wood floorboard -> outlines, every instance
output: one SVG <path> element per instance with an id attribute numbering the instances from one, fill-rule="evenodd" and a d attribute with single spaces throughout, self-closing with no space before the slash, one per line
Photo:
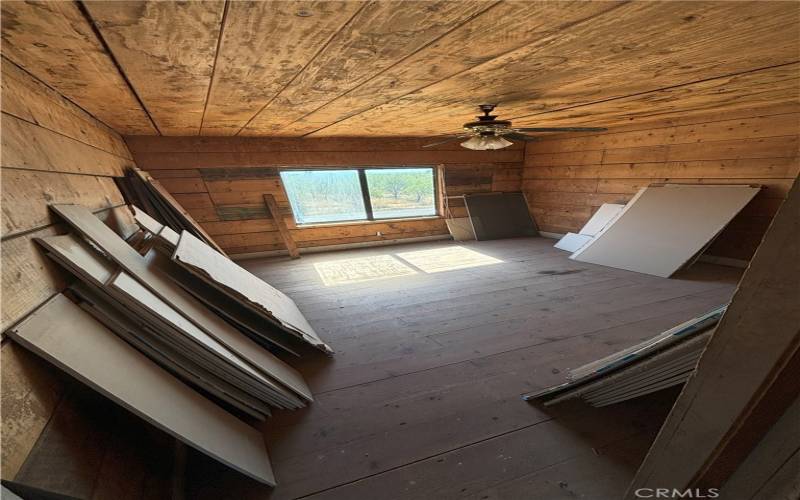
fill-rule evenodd
<path id="1" fill-rule="evenodd" d="M 593 408 L 573 401 L 556 408 L 540 408 L 521 401 L 519 394 L 564 381 L 567 370 L 629 346 L 729 300 L 741 270 L 699 263 L 670 280 L 568 260 L 566 253 L 552 248 L 553 240 L 534 238 L 477 242 L 432 242 L 307 255 L 298 260 L 266 259 L 243 261 L 245 267 L 294 298 L 313 326 L 337 352 L 333 359 L 314 355 L 288 361 L 307 377 L 316 401 L 304 410 L 277 412 L 263 427 L 279 486 L 271 491 L 196 454 L 189 458 L 188 498 L 434 499 L 573 498 L 611 499 L 620 496 L 677 394 L 674 389 L 605 408 Z M 326 287 L 314 268 L 315 263 L 424 250 L 446 250 L 457 245 L 504 261 L 499 264 Z"/>

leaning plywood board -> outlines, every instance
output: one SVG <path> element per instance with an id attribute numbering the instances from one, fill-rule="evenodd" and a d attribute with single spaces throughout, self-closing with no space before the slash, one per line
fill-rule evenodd
<path id="1" fill-rule="evenodd" d="M 52 298 L 10 332 L 11 337 L 20 344 L 139 416 L 192 447 L 263 483 L 276 485 L 275 479 L 261 434 L 218 407 L 185 385 L 113 334 L 64 296 L 59 294 Z"/>
<path id="2" fill-rule="evenodd" d="M 477 240 L 486 240 L 530 236 L 536 236 L 538 232 L 529 211 L 525 197 L 523 193 L 493 193 L 489 194 L 469 194 L 464 197 L 467 210 Z"/>
<path id="3" fill-rule="evenodd" d="M 729 223 L 732 218 L 757 194 L 760 188 L 747 185 L 668 185 L 651 186 L 640 190 L 613 222 L 597 234 L 594 239 L 574 253 L 570 258 L 577 260 L 664 277 L 669 277 L 689 260 Z"/>
<path id="4" fill-rule="evenodd" d="M 157 270 L 146 258 L 142 256 L 86 209 L 75 205 L 53 205 L 53 209 L 73 227 L 86 237 L 110 259 L 119 264 L 122 268 L 156 295 L 205 332 L 213 337 L 258 370 L 286 385 L 292 384 L 303 398 L 311 401 L 311 394 L 306 384 L 300 385 L 302 379 L 297 372 L 248 338 L 210 310 L 162 273 Z M 291 373 L 292 380 L 281 379 L 283 373 Z"/>
<path id="5" fill-rule="evenodd" d="M 293 301 L 287 296 L 216 251 L 188 232 L 184 230 L 172 258 L 191 272 L 246 304 L 267 318 L 274 318 L 287 327 L 287 329 L 312 345 L 328 353 L 333 353 L 332 349 L 321 340 Z"/>

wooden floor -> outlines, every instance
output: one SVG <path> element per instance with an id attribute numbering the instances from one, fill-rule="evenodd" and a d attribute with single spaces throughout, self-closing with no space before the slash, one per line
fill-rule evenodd
<path id="1" fill-rule="evenodd" d="M 277 413 L 263 428 L 279 485 L 271 491 L 193 452 L 187 459 L 187 498 L 439 499 L 462 498 L 557 499 L 562 498 L 619 499 L 676 395 L 675 389 L 599 410 L 574 401 L 549 410 L 521 401 L 519 394 L 562 381 L 567 370 L 630 345 L 729 300 L 740 273 L 735 269 L 700 263 L 675 278 L 665 279 L 573 261 L 544 238 L 461 243 L 443 241 L 307 255 L 299 259 L 244 260 L 244 266 L 294 298 L 319 334 L 338 352 L 332 359 L 319 354 L 291 362 L 306 375 L 317 400 L 303 411 Z M 415 274 L 326 287 L 316 269 L 330 267 L 330 260 L 359 259 L 369 262 L 405 254 L 399 261 Z M 459 246 L 503 262 L 469 268 L 423 272 L 461 252 Z M 411 258 L 406 252 L 428 251 Z"/>

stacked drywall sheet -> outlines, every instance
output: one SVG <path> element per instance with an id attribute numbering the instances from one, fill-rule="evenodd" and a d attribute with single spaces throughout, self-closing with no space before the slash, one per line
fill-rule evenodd
<path id="1" fill-rule="evenodd" d="M 271 286 L 242 268 L 225 256 L 216 252 L 203 242 L 186 231 L 179 235 L 166 226 L 160 224 L 134 206 L 135 219 L 144 231 L 148 233 L 155 249 L 145 252 L 145 258 L 152 266 L 163 269 L 171 280 L 208 307 L 231 322 L 258 343 L 273 346 L 296 356 L 295 343 L 307 343 L 330 355 L 334 351 L 321 340 L 291 299 Z M 164 254 L 172 257 L 172 263 L 165 263 Z"/>
<path id="2" fill-rule="evenodd" d="M 605 406 L 661 390 L 685 382 L 692 373 L 701 354 L 716 325 L 728 307 L 723 305 L 705 314 L 680 324 L 646 341 L 570 371 L 568 375 L 568 382 L 523 395 L 523 400 L 540 400 L 547 406 L 566 400 L 580 397 L 594 406 Z"/>
<path id="3" fill-rule="evenodd" d="M 10 331 L 11 337 L 25 347 L 181 441 L 259 481 L 274 485 L 275 480 L 261 433 L 224 411 L 168 373 L 121 339 L 110 332 L 66 297 L 59 294 L 52 298 L 25 320 Z"/>
<path id="4" fill-rule="evenodd" d="M 331 348 L 321 340 L 300 311 L 292 299 L 224 256 L 216 252 L 189 232 L 183 231 L 171 259 L 200 279 L 224 293 L 238 300 L 252 311 L 267 321 L 275 322 L 287 333 L 329 354 L 333 352 Z"/>
<path id="5" fill-rule="evenodd" d="M 187 271 L 170 257 L 182 241 L 192 241 L 191 263 L 200 268 L 222 269 L 239 279 L 243 270 L 234 272 L 224 261 L 236 265 L 185 230 L 182 236 L 138 210 L 135 218 L 149 236 L 141 247 L 133 248 L 83 206 L 55 204 L 51 207 L 76 233 L 35 239 L 46 255 L 79 279 L 64 292 L 15 329 L 15 339 L 131 410 L 223 462 L 259 480 L 274 484 L 260 434 L 236 419 L 265 420 L 274 409 L 298 409 L 314 399 L 302 375 L 270 351 L 289 353 L 296 357 L 299 334 L 286 335 L 288 319 L 311 332 L 318 343 L 323 345 L 291 299 L 264 283 L 282 307 L 264 301 L 278 314 L 269 321 L 252 310 L 252 305 Z M 192 422 L 178 423 L 167 410 L 170 401 L 188 406 L 175 412 L 190 421 L 189 412 L 203 412 L 196 421 L 209 424 L 207 431 L 218 435 L 206 439 L 196 436 L 203 428 Z M 243 455 L 238 456 L 217 439 L 238 443 L 244 439 L 256 439 L 255 444 L 241 445 Z M 246 289 L 262 300 L 264 292 L 257 284 L 258 278 L 251 275 Z M 85 346 L 102 336 L 117 339 Z M 60 344 L 59 336 L 75 343 L 67 348 Z M 154 400 L 166 406 L 163 411 L 153 411 Z M 121 386 L 123 379 L 118 374 L 126 374 L 128 386 Z M 78 355 L 81 348 L 87 353 L 85 358 Z M 88 366 L 95 357 L 98 367 Z M 261 448 L 263 457 L 253 455 Z M 53 321 L 61 315 L 61 325 Z M 82 329 L 79 336 L 71 330 Z M 232 437 L 224 433 L 239 433 Z"/>
<path id="6" fill-rule="evenodd" d="M 559 240 L 554 246 L 559 249 L 571 252 L 575 252 L 588 243 L 601 231 L 615 219 L 619 215 L 626 205 L 614 204 L 603 204 L 592 216 L 589 220 L 578 233 L 568 233 Z"/>
<path id="7" fill-rule="evenodd" d="M 571 259 L 664 277 L 668 277 L 681 268 L 714 239 L 731 220 L 760 190 L 760 186 L 742 185 L 710 185 L 664 184 L 642 188 L 614 219 L 571 255 Z"/>

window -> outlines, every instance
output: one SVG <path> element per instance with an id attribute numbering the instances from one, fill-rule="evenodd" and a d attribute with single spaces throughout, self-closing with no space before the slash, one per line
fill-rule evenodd
<path id="1" fill-rule="evenodd" d="M 436 216 L 435 174 L 433 167 L 414 167 L 410 168 L 364 168 L 342 169 L 290 170 L 280 172 L 297 224 L 309 224 L 365 220 L 374 220 Z"/>

